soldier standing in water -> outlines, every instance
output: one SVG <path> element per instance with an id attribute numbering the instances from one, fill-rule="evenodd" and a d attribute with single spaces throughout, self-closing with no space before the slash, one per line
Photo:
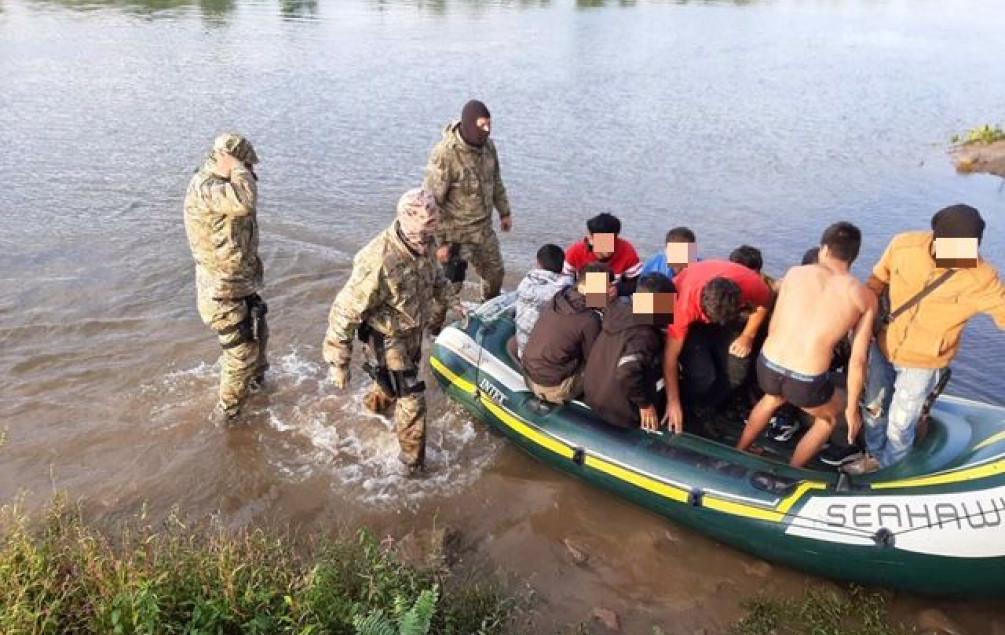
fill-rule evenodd
<path id="1" fill-rule="evenodd" d="M 424 188 L 433 194 L 442 213 L 437 239 L 437 259 L 443 266 L 445 276 L 449 282 L 447 292 L 448 301 L 432 319 L 430 329 L 433 334 L 437 334 L 444 323 L 446 308 L 457 306 L 468 263 L 472 264 L 476 273 L 481 277 L 481 301 L 492 299 L 499 294 L 504 275 L 504 268 L 498 239 L 493 229 L 491 218 L 493 207 L 499 212 L 501 230 L 508 233 L 512 226 L 510 205 L 500 173 L 498 157 L 494 143 L 490 140 L 491 118 L 487 107 L 481 101 L 471 100 L 463 107 L 461 120 L 447 124 L 441 140 L 432 151 L 427 164 Z"/>
<path id="2" fill-rule="evenodd" d="M 434 233 L 439 221 L 439 209 L 432 194 L 419 188 L 405 193 L 398 202 L 396 220 L 365 246 L 354 258 L 352 274 L 333 302 L 323 349 L 324 360 L 329 364 L 331 382 L 340 390 L 349 383 L 353 339 L 357 337 L 365 344 L 368 360 L 364 367 L 374 382 L 364 401 L 365 408 L 380 413 L 394 404 L 394 415 L 400 451 L 399 458 L 407 475 L 416 474 L 424 465 L 426 437 L 424 382 L 418 380 L 422 335 L 434 315 L 446 313 L 438 308 L 444 297 L 445 283 L 441 269 L 435 259 Z"/>
<path id="3" fill-rule="evenodd" d="M 216 332 L 221 347 L 219 401 L 210 418 L 217 423 L 229 422 L 237 417 L 252 385 L 261 383 L 268 366 L 266 355 L 268 332 L 265 317 L 267 307 L 259 295 L 263 282 L 263 266 L 258 254 L 257 177 L 252 166 L 258 163 L 257 154 L 248 140 L 239 135 L 228 133 L 216 137 L 210 154 L 189 182 L 184 205 L 184 219 L 186 232 L 195 263 L 198 312 L 203 322 Z"/>

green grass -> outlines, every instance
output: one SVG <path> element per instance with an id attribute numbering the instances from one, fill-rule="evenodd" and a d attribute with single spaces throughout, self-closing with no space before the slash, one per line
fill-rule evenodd
<path id="1" fill-rule="evenodd" d="M 1005 140 L 1005 131 L 1000 126 L 989 124 L 974 128 L 962 135 L 954 135 L 952 139 L 952 143 L 963 144 L 987 144 Z"/>
<path id="2" fill-rule="evenodd" d="M 892 625 L 888 622 L 885 599 L 881 594 L 868 592 L 853 586 L 848 594 L 840 594 L 816 588 L 806 592 L 801 598 L 785 600 L 762 597 L 753 598 L 744 602 L 743 607 L 748 614 L 732 628 L 730 635 L 901 635 L 909 632 L 902 627 Z"/>
<path id="3" fill-rule="evenodd" d="M 382 545 L 369 533 L 312 540 L 258 530 L 229 532 L 216 523 L 186 523 L 175 517 L 154 528 L 137 519 L 108 532 L 85 521 L 79 509 L 57 500 L 42 518 L 31 519 L 11 505 L 0 509 L 0 633 L 159 633 L 340 634 L 505 633 L 516 611 L 516 601 L 502 592 L 497 583 L 455 579 L 446 569 L 426 570 L 401 563 L 393 549 Z"/>

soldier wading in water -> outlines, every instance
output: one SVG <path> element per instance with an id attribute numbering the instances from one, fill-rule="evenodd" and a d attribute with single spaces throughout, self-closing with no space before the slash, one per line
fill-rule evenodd
<path id="1" fill-rule="evenodd" d="M 405 193 L 398 202 L 396 220 L 354 256 L 352 274 L 333 302 L 329 316 L 329 324 L 323 347 L 324 360 L 330 365 L 330 379 L 337 389 L 344 389 L 349 382 L 353 340 L 356 336 L 364 343 L 368 360 L 363 366 L 374 382 L 364 401 L 365 408 L 380 413 L 395 404 L 394 415 L 400 451 L 399 458 L 407 474 L 413 474 L 423 467 L 425 451 L 425 383 L 418 380 L 422 336 L 434 314 L 444 315 L 439 306 L 444 300 L 445 278 L 435 259 L 434 233 L 439 223 L 439 209 L 432 194 L 419 188 Z"/>
<path id="2" fill-rule="evenodd" d="M 215 139 L 211 153 L 189 182 L 184 205 L 184 219 L 187 237 L 195 262 L 198 311 L 203 322 L 216 332 L 221 347 L 219 401 L 210 418 L 219 423 L 230 421 L 238 415 L 252 384 L 261 384 L 268 366 L 266 355 L 268 332 L 265 317 L 267 307 L 258 294 L 263 284 L 263 266 L 258 256 L 257 177 L 252 168 L 259 160 L 251 144 L 237 134 L 223 134 Z"/>
<path id="3" fill-rule="evenodd" d="M 481 277 L 481 302 L 498 296 L 503 281 L 504 268 L 498 239 L 493 229 L 491 217 L 493 208 L 498 210 L 502 231 L 509 232 L 512 226 L 510 206 L 500 173 L 498 157 L 494 143 L 490 140 L 491 120 L 487 107 L 481 101 L 471 100 L 463 107 L 461 119 L 446 126 L 441 140 L 430 153 L 423 188 L 432 193 L 442 212 L 440 226 L 436 234 L 436 258 L 443 266 L 445 276 L 449 282 L 446 293 L 448 301 L 431 320 L 430 331 L 436 335 L 444 323 L 447 308 L 457 306 L 468 263 L 472 264 L 476 273 Z"/>

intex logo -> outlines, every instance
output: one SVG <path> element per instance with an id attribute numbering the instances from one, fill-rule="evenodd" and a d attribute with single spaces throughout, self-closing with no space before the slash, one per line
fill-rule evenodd
<path id="1" fill-rule="evenodd" d="M 501 391 L 485 378 L 484 377 L 479 379 L 479 389 L 489 397 L 494 402 L 501 406 L 504 405 L 507 398 Z"/>

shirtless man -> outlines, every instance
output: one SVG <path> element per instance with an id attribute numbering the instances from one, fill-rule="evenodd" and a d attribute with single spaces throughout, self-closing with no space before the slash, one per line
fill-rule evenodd
<path id="1" fill-rule="evenodd" d="M 853 444 L 861 425 L 859 402 L 863 389 L 873 322 L 877 311 L 877 297 L 848 271 L 858 254 L 861 242 L 861 230 L 848 222 L 839 222 L 827 228 L 822 237 L 818 264 L 794 267 L 785 275 L 776 301 L 768 335 L 757 363 L 758 382 L 765 395 L 753 409 L 737 447 L 745 451 L 761 434 L 778 408 L 788 401 L 815 418 L 813 426 L 801 439 L 790 460 L 790 465 L 800 468 L 814 457 L 831 434 L 843 408 L 848 424 L 848 441 Z M 828 372 L 835 344 L 853 329 L 854 333 L 849 368 L 847 401 L 842 391 L 836 391 Z"/>

